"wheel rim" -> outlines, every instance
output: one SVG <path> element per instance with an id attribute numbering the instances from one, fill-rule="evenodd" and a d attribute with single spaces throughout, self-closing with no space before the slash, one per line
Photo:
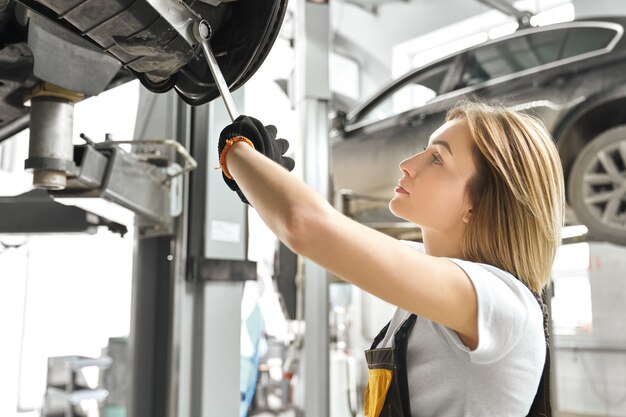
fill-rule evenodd
<path id="1" fill-rule="evenodd" d="M 626 230 L 626 139 L 610 144 L 601 148 L 590 162 L 583 174 L 581 187 L 584 202 L 591 215 L 599 222 L 605 226 L 612 228 L 621 228 Z"/>

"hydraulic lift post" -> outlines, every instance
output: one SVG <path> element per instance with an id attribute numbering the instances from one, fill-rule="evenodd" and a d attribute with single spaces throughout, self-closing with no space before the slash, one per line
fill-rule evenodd
<path id="1" fill-rule="evenodd" d="M 183 212 L 176 218 L 172 236 L 137 236 L 133 285 L 131 338 L 132 380 L 128 410 L 133 417 L 179 417 L 183 416 L 214 417 L 238 415 L 241 398 L 239 381 L 240 355 L 241 299 L 244 281 L 256 279 L 256 263 L 247 260 L 247 208 L 222 181 L 221 172 L 211 169 L 217 159 L 217 135 L 230 119 L 221 101 L 193 107 L 186 105 L 172 93 L 158 95 L 142 90 L 143 99 L 137 122 L 137 137 L 175 137 L 197 158 L 198 166 L 183 183 Z M 234 99 L 242 109 L 243 93 L 243 87 L 234 94 Z M 225 226 L 229 232 L 226 236 L 219 226 Z"/>
<path id="2" fill-rule="evenodd" d="M 298 0 L 297 7 L 296 69 L 300 136 L 304 139 L 303 149 L 304 177 L 307 183 L 327 199 L 331 199 L 329 183 L 329 148 L 328 119 L 330 94 L 329 77 L 330 31 L 329 2 Z M 304 350 L 305 386 L 304 412 L 306 417 L 329 416 L 329 345 L 329 273 L 313 261 L 306 260 L 304 268 L 305 282 L 305 323 L 306 329 Z"/>

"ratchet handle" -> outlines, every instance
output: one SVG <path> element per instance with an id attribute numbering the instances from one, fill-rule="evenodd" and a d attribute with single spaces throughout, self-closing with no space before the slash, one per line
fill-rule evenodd
<path id="1" fill-rule="evenodd" d="M 237 109 L 227 84 L 216 60 L 211 49 L 209 41 L 211 37 L 211 29 L 209 24 L 204 20 L 194 23 L 194 35 L 200 44 L 204 53 L 209 68 L 212 74 L 220 94 L 223 100 L 231 120 L 232 122 L 240 115 Z"/>

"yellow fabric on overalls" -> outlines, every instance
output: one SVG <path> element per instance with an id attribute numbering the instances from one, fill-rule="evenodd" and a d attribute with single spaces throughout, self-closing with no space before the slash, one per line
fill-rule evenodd
<path id="1" fill-rule="evenodd" d="M 386 369 L 368 369 L 368 383 L 365 391 L 364 406 L 364 415 L 367 417 L 379 417 L 386 399 L 387 394 L 393 378 L 393 371 Z"/>
<path id="2" fill-rule="evenodd" d="M 411 417 L 409 392 L 406 370 L 406 352 L 408 335 L 416 319 L 415 315 L 411 314 L 393 335 L 393 347 L 377 348 L 389 329 L 390 323 L 381 330 L 374 340 L 370 349 L 365 351 L 365 356 L 368 367 L 368 385 L 365 392 L 364 405 L 364 414 L 368 417 Z"/>

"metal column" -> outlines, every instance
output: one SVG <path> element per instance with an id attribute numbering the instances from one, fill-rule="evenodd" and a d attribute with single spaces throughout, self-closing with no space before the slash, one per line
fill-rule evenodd
<path id="1" fill-rule="evenodd" d="M 174 229 L 175 233 L 172 251 L 172 305 L 170 310 L 172 323 L 171 338 L 171 346 L 168 366 L 169 372 L 169 380 L 167 396 L 167 417 L 174 417 L 190 415 L 188 408 L 191 380 L 187 377 L 192 366 L 185 360 L 189 358 L 182 343 L 184 331 L 191 315 L 186 313 L 193 308 L 193 299 L 194 292 L 190 289 L 186 279 L 187 269 L 189 209 L 190 189 L 189 175 L 183 178 L 182 195 L 182 212 L 176 219 Z M 192 109 L 181 100 L 177 101 L 177 139 L 186 149 L 190 149 L 191 143 L 191 117 Z"/>
<path id="2" fill-rule="evenodd" d="M 131 334 L 130 341 L 132 368 L 131 389 L 129 393 L 128 415 L 132 417 L 211 417 L 238 416 L 241 398 L 240 387 L 240 354 L 241 298 L 245 279 L 256 279 L 256 263 L 247 261 L 247 208 L 222 181 L 220 172 L 212 169 L 217 162 L 217 135 L 230 121 L 223 105 L 220 101 L 197 107 L 186 106 L 174 93 L 158 95 L 142 91 L 135 137 L 145 138 L 175 138 L 189 150 L 198 162 L 198 168 L 184 180 L 182 213 L 175 218 L 171 236 L 143 237 L 138 227 L 134 261 Z M 243 108 L 243 88 L 233 96 Z"/>
<path id="3" fill-rule="evenodd" d="M 139 225 L 135 230 L 135 239 L 131 323 L 131 329 L 129 341 L 131 364 L 131 380 L 128 405 L 128 415 L 134 417 L 166 417 L 169 403 L 176 400 L 170 397 L 171 387 L 176 379 L 171 370 L 173 317 L 174 272 L 173 253 L 175 239 L 172 235 L 158 236 L 149 236 L 143 235 L 144 230 Z M 135 138 L 186 138 L 185 107 L 174 92 L 162 95 L 158 95 L 141 91 Z M 184 222 L 184 214 L 177 221 Z"/>
<path id="4" fill-rule="evenodd" d="M 306 182 L 324 196 L 330 199 L 329 178 L 328 102 L 330 98 L 329 77 L 330 30 L 329 7 L 327 2 L 299 0 L 297 5 L 298 23 L 296 41 L 297 67 L 297 101 L 300 112 L 300 134 L 304 141 L 304 175 Z M 306 328 L 304 354 L 305 382 L 305 417 L 329 416 L 329 298 L 328 289 L 329 279 L 327 271 L 307 259 L 304 266 L 305 284 L 305 323 Z"/>
<path id="5" fill-rule="evenodd" d="M 215 417 L 238 416 L 241 398 L 240 385 L 240 350 L 241 304 L 244 280 L 256 278 L 256 264 L 247 261 L 247 208 L 223 182 L 220 171 L 212 169 L 217 163 L 217 139 L 222 128 L 231 122 L 222 102 L 216 100 L 206 105 L 195 107 L 192 111 L 192 149 L 200 167 L 191 175 L 191 189 L 189 227 L 187 273 L 188 303 L 185 307 L 181 344 L 181 384 L 180 395 L 186 398 L 179 408 L 179 416 Z M 232 95 L 239 108 L 243 108 L 243 88 Z"/>
<path id="6" fill-rule="evenodd" d="M 132 320 L 130 340 L 132 376 L 131 392 L 129 400 L 129 416 L 138 417 L 165 417 L 169 377 L 167 368 L 170 346 L 170 329 L 171 323 L 169 311 L 171 307 L 170 270 L 169 260 L 171 237 L 152 237 L 144 239 L 139 238 L 136 242 L 134 260 L 132 308 Z"/>

